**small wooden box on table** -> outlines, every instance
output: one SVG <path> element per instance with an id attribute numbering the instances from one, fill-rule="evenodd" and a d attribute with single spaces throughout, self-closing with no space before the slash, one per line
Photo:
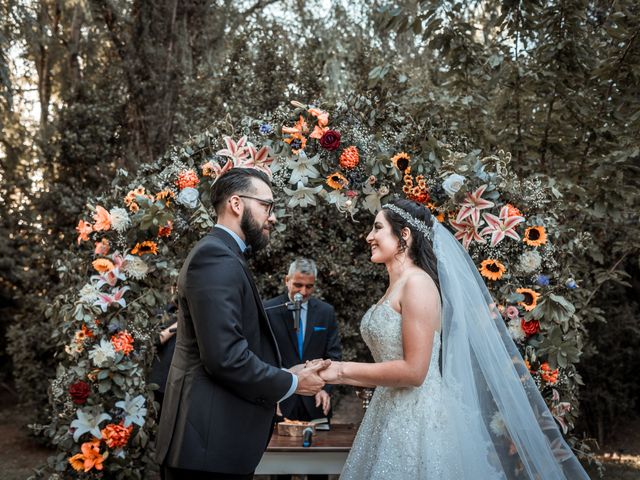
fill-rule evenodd
<path id="1" fill-rule="evenodd" d="M 308 447 L 302 447 L 302 437 L 282 436 L 274 432 L 267 449 L 255 473 L 261 475 L 284 474 L 340 474 L 352 445 L 357 429 L 357 425 L 345 424 L 332 424 L 329 431 L 317 430 L 313 436 L 312 446 Z"/>

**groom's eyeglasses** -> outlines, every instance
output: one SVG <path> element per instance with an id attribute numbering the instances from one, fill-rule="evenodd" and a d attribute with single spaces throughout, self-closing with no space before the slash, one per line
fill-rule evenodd
<path id="1" fill-rule="evenodd" d="M 268 216 L 271 216 L 273 212 L 275 205 L 275 201 L 273 200 L 267 200 L 251 196 L 245 195 L 237 195 L 242 198 L 252 199 L 257 201 L 266 207 L 267 207 L 267 212 Z"/>

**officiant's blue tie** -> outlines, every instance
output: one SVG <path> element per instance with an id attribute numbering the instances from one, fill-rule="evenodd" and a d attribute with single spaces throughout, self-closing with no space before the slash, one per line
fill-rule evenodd
<path id="1" fill-rule="evenodd" d="M 307 316 L 306 303 L 301 306 L 299 327 L 297 332 L 297 336 L 298 346 L 300 358 L 302 361 L 303 355 L 304 331 L 305 331 Z"/>
<path id="2" fill-rule="evenodd" d="M 302 361 L 303 355 L 303 331 L 302 322 L 300 322 L 299 328 L 297 334 L 298 346 L 299 350 L 300 358 Z"/>

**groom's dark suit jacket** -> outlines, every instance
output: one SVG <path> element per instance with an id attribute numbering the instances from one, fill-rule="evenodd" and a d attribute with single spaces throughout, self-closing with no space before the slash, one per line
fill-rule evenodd
<path id="1" fill-rule="evenodd" d="M 307 307 L 307 319 L 303 345 L 303 354 L 301 359 L 299 352 L 297 336 L 293 324 L 293 313 L 285 307 L 276 307 L 289 301 L 288 295 L 284 294 L 267 301 L 265 305 L 282 357 L 283 366 L 288 368 L 308 360 L 321 359 L 341 360 L 341 346 L 334 308 L 329 304 L 313 297 L 309 299 Z M 302 404 L 309 415 L 310 419 L 321 418 L 325 416 L 321 408 L 315 407 L 315 396 L 308 396 L 293 395 L 279 404 L 283 416 L 289 418 L 296 405 Z M 331 385 L 325 385 L 324 389 L 330 394 L 332 389 Z"/>
<path id="2" fill-rule="evenodd" d="M 168 377 L 156 445 L 157 462 L 176 468 L 225 473 L 246 474 L 254 471 L 269 441 L 276 402 L 287 393 L 292 383 L 291 374 L 280 369 L 281 357 L 255 284 L 236 241 L 223 229 L 215 228 L 197 243 L 189 254 L 180 272 L 178 283 L 178 326 L 176 346 Z"/>

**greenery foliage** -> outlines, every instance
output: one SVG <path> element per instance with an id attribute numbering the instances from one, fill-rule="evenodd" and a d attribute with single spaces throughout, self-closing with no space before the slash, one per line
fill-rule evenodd
<path id="1" fill-rule="evenodd" d="M 369 264 L 363 237 L 380 205 L 388 198 L 402 194 L 428 205 L 443 223 L 455 231 L 486 277 L 510 330 L 552 412 L 566 433 L 573 425 L 577 411 L 577 385 L 582 382 L 575 368 L 582 346 L 581 326 L 571 302 L 564 297 L 576 286 L 562 267 L 562 253 L 547 238 L 557 237 L 557 217 L 540 179 L 521 181 L 509 171 L 510 156 L 503 152 L 482 158 L 479 151 L 459 152 L 458 147 L 435 139 L 436 132 L 428 122 L 416 124 L 394 103 L 382 104 L 354 94 L 327 111 L 293 102 L 297 109 L 278 108 L 264 120 L 245 119 L 235 128 L 224 119 L 182 146 L 172 148 L 157 161 L 144 165 L 134 177 L 122 169 L 103 196 L 89 200 L 88 210 L 76 227 L 79 251 L 64 280 L 65 287 L 46 314 L 52 324 L 58 365 L 50 389 L 51 413 L 48 424 L 36 426 L 59 450 L 49 467 L 66 475 L 76 470 L 95 475 L 102 471 L 117 478 L 138 478 L 153 469 L 151 440 L 155 430 L 156 412 L 152 394 L 154 386 L 146 383 L 158 331 L 158 313 L 168 301 L 182 260 L 193 243 L 213 226 L 207 194 L 215 178 L 234 166 L 250 165 L 265 170 L 270 164 L 280 201 L 281 228 L 273 246 L 257 259 L 256 267 L 267 274 L 259 277 L 263 290 L 274 294 L 289 261 L 299 254 L 316 258 L 321 266 L 325 297 L 338 309 L 346 358 L 364 359 L 368 356 L 356 330 L 364 310 L 380 296 L 386 283 L 383 272 Z M 410 154 L 399 151 L 402 145 L 411 146 Z M 487 262 L 500 266 L 497 271 L 485 266 Z"/>

